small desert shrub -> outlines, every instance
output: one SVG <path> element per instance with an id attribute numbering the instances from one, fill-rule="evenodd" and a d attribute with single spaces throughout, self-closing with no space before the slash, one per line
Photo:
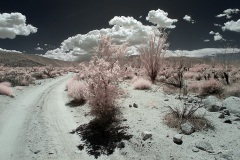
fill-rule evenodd
<path id="1" fill-rule="evenodd" d="M 16 86 L 16 89 L 22 91 L 23 89 L 23 87 L 21 86 Z"/>
<path id="2" fill-rule="evenodd" d="M 12 97 L 14 97 L 13 90 L 13 89 L 5 85 L 0 84 L 0 95 L 6 95 Z"/>
<path id="3" fill-rule="evenodd" d="M 228 84 L 228 86 L 224 88 L 224 93 L 223 94 L 224 98 L 226 98 L 232 96 L 236 97 L 240 97 L 240 88 L 239 84 L 235 84 L 230 86 Z"/>
<path id="4" fill-rule="evenodd" d="M 86 97 L 85 99 L 86 95 L 87 86 L 84 82 L 80 81 L 77 81 L 72 79 L 68 82 L 67 87 L 67 92 L 69 97 L 73 99 L 74 102 L 79 103 L 84 103 L 86 101 Z"/>
<path id="5" fill-rule="evenodd" d="M 163 89 L 164 93 L 170 94 L 174 94 L 177 93 L 176 87 L 175 87 L 171 85 L 164 85 L 162 89 Z"/>
<path id="6" fill-rule="evenodd" d="M 150 81 L 142 78 L 138 78 L 138 79 L 134 81 L 133 86 L 134 89 L 141 90 L 147 90 L 151 88 L 151 84 L 152 84 Z"/>
<path id="7" fill-rule="evenodd" d="M 196 80 L 198 81 L 202 80 L 202 78 L 201 74 L 197 74 L 195 77 Z"/>
<path id="8" fill-rule="evenodd" d="M 11 83 L 9 82 L 1 82 L 0 85 L 5 85 L 3 86 L 11 87 Z"/>
<path id="9" fill-rule="evenodd" d="M 218 81 L 214 79 L 211 79 L 207 81 L 201 82 L 199 87 L 200 89 L 200 95 L 204 96 L 216 94 L 219 95 L 222 93 L 223 93 L 224 89 L 222 84 Z"/>
<path id="10" fill-rule="evenodd" d="M 190 92 L 197 93 L 199 92 L 199 83 L 197 82 L 193 82 L 189 84 L 188 85 L 188 89 Z"/>
<path id="11" fill-rule="evenodd" d="M 165 124 L 172 128 L 180 129 L 181 124 L 188 122 L 192 124 L 196 130 L 201 130 L 206 127 L 209 128 L 214 128 L 211 123 L 212 122 L 208 121 L 205 117 L 205 114 L 201 114 L 201 115 L 196 113 L 198 109 L 202 107 L 200 104 L 189 104 L 185 103 L 178 107 L 173 108 L 175 107 L 168 106 L 169 113 L 165 115 L 164 120 Z"/>
<path id="12" fill-rule="evenodd" d="M 202 72 L 209 68 L 210 68 L 210 66 L 206 64 L 198 64 L 194 65 L 191 69 L 190 67 L 190 71 L 195 72 Z"/>
<path id="13" fill-rule="evenodd" d="M 185 79 L 193 79 L 198 76 L 198 73 L 194 72 L 184 72 L 183 77 Z"/>

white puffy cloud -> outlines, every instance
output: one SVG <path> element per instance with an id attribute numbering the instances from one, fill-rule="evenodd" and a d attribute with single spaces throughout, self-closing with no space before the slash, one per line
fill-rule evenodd
<path id="1" fill-rule="evenodd" d="M 223 25 L 222 30 L 225 30 L 223 31 L 228 30 L 236 32 L 240 32 L 240 19 L 237 21 L 232 21 L 234 20 L 224 23 L 224 27 Z"/>
<path id="2" fill-rule="evenodd" d="M 222 35 L 217 32 L 218 33 L 215 33 L 214 37 L 214 41 L 223 40 L 224 40 L 222 36 Z"/>
<path id="3" fill-rule="evenodd" d="M 225 40 L 222 36 L 222 35 L 217 32 L 216 33 L 212 31 L 210 31 L 209 34 L 214 35 L 214 41 Z"/>
<path id="4" fill-rule="evenodd" d="M 159 9 L 156 11 L 150 11 L 147 18 L 151 23 L 157 24 L 157 26 L 152 26 L 144 25 L 139 21 L 138 21 L 132 17 L 119 16 L 115 16 L 114 18 L 109 21 L 109 25 L 113 26 L 110 28 L 104 28 L 99 30 L 95 30 L 91 31 L 86 34 L 80 34 L 70 37 L 62 42 L 60 48 L 52 50 L 46 52 L 45 57 L 64 60 L 71 60 L 78 59 L 79 55 L 88 54 L 92 54 L 94 51 L 94 47 L 98 46 L 97 45 L 98 41 L 100 35 L 107 35 L 111 37 L 113 43 L 117 44 L 121 44 L 126 43 L 128 44 L 128 51 L 127 49 L 128 54 L 138 54 L 138 51 L 142 44 L 146 44 L 147 41 L 151 35 L 159 33 L 158 27 L 168 28 L 172 28 L 176 27 L 171 24 L 178 21 L 177 20 L 173 20 L 167 17 L 168 14 L 163 11 Z"/>
<path id="5" fill-rule="evenodd" d="M 214 26 L 218 27 L 222 27 L 222 25 L 214 23 Z"/>
<path id="6" fill-rule="evenodd" d="M 182 18 L 185 20 L 193 24 L 194 23 L 196 22 L 190 17 L 192 16 L 186 15 Z"/>
<path id="7" fill-rule="evenodd" d="M 48 57 L 57 59 L 68 60 L 72 60 L 77 59 L 78 55 L 83 54 L 90 54 L 94 52 L 94 49 L 97 45 L 98 39 L 100 35 L 109 35 L 112 39 L 112 43 L 119 44 L 128 43 L 128 54 L 135 54 L 138 52 L 138 48 L 141 47 L 141 44 L 146 43 L 149 37 L 155 33 L 159 32 L 156 26 L 147 26 L 138 21 L 132 17 L 125 17 L 123 16 L 119 17 L 117 16 L 112 19 L 109 22 L 110 25 L 113 25 L 112 28 L 108 28 L 97 30 L 90 31 L 86 34 L 79 34 L 75 36 L 70 37 L 62 42 L 60 48 L 52 50 L 46 52 L 45 57 Z"/>
<path id="8" fill-rule="evenodd" d="M 9 50 L 0 48 L 0 52 L 14 53 L 22 53 L 22 52 L 14 50 Z"/>
<path id="9" fill-rule="evenodd" d="M 36 47 L 38 48 L 35 48 L 35 50 L 40 50 L 38 51 L 43 50 L 44 50 L 44 49 L 40 47 Z"/>
<path id="10" fill-rule="evenodd" d="M 230 19 L 232 16 L 232 14 L 237 14 L 240 10 L 238 9 L 230 9 L 232 8 L 224 10 L 222 14 L 217 15 L 216 17 L 220 18 L 221 17 L 225 17 L 225 15 L 227 19 Z"/>
<path id="11" fill-rule="evenodd" d="M 177 19 L 171 19 L 167 17 L 168 15 L 168 13 L 163 11 L 164 10 L 159 9 L 157 10 L 153 10 L 149 11 L 147 18 L 146 16 L 146 20 L 147 20 L 152 23 L 158 26 L 158 27 L 165 28 L 175 28 L 176 26 L 172 24 L 178 21 Z"/>
<path id="12" fill-rule="evenodd" d="M 37 28 L 31 25 L 27 24 L 26 23 L 26 17 L 20 13 L 4 13 L 0 14 L 0 38 L 3 39 L 8 38 L 13 39 L 18 35 L 22 35 L 27 36 L 32 33 L 36 33 L 37 32 Z"/>
<path id="13" fill-rule="evenodd" d="M 204 49 L 190 50 L 192 51 L 186 50 L 176 50 L 174 51 L 168 50 L 168 53 L 172 55 L 173 56 L 177 56 L 182 55 L 190 57 L 200 57 L 213 55 L 227 53 L 239 53 L 240 51 L 240 49 L 238 48 L 202 48 Z"/>

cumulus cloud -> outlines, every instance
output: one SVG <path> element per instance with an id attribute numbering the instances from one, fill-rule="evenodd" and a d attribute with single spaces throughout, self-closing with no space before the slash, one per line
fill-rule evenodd
<path id="1" fill-rule="evenodd" d="M 43 48 L 39 47 L 38 47 L 34 49 L 40 51 L 41 50 L 45 50 Z"/>
<path id="2" fill-rule="evenodd" d="M 37 32 L 37 28 L 31 25 L 27 24 L 26 23 L 26 17 L 20 13 L 2 13 L 4 14 L 0 14 L 0 38 L 3 39 L 8 38 L 13 39 L 18 35 L 28 36 L 28 35 L 32 33 L 36 33 Z"/>
<path id="3" fill-rule="evenodd" d="M 86 34 L 79 34 L 75 36 L 70 37 L 62 42 L 60 48 L 48 51 L 46 53 L 44 56 L 46 57 L 65 60 L 72 60 L 76 59 L 79 55 L 86 54 L 90 54 L 94 52 L 94 47 L 96 47 L 98 42 L 99 35 L 109 35 L 112 39 L 112 43 L 119 44 L 128 43 L 128 54 L 136 54 L 143 43 L 146 43 L 149 37 L 154 34 L 159 32 L 155 26 L 148 26 L 144 25 L 132 17 L 116 16 L 108 22 L 111 26 L 112 24 L 112 28 L 108 28 L 97 30 L 90 31 Z"/>
<path id="4" fill-rule="evenodd" d="M 22 53 L 22 52 L 14 50 L 8 50 L 0 48 L 0 52 L 14 53 Z"/>
<path id="5" fill-rule="evenodd" d="M 120 44 L 127 43 L 129 47 L 128 46 L 127 54 L 139 54 L 139 48 L 141 48 L 143 44 L 145 44 L 151 35 L 159 33 L 158 27 L 168 28 L 172 28 L 176 27 L 171 24 L 178 20 L 173 20 L 167 17 L 168 14 L 159 9 L 160 10 L 154 11 L 150 11 L 148 15 L 147 19 L 154 24 L 157 24 L 157 26 L 152 26 L 144 25 L 139 21 L 133 18 L 134 17 L 116 16 L 108 22 L 113 27 L 96 30 L 91 31 L 86 34 L 80 34 L 70 37 L 62 42 L 60 48 L 55 49 L 47 51 L 44 56 L 46 57 L 65 60 L 71 60 L 78 59 L 79 55 L 88 54 L 92 54 L 94 51 L 94 47 L 96 47 L 98 42 L 99 35 L 107 35 L 111 37 L 113 43 Z"/>
<path id="6" fill-rule="evenodd" d="M 222 28 L 223 31 L 228 30 L 236 32 L 240 32 L 240 19 L 237 21 L 232 21 L 234 20 L 224 23 L 224 26 Z"/>
<path id="7" fill-rule="evenodd" d="M 214 26 L 218 27 L 222 27 L 222 25 L 214 23 Z"/>
<path id="8" fill-rule="evenodd" d="M 195 23 L 194 19 L 193 21 L 191 17 L 192 16 L 186 15 L 182 18 L 185 20 L 193 24 L 194 23 Z"/>
<path id="9" fill-rule="evenodd" d="M 238 48 L 204 48 L 202 49 L 194 50 L 188 51 L 190 50 L 176 50 L 174 51 L 168 50 L 168 53 L 172 55 L 173 56 L 178 56 L 183 54 L 184 56 L 193 57 L 200 57 L 213 55 L 227 53 L 239 53 L 240 51 L 240 49 Z"/>
<path id="10" fill-rule="evenodd" d="M 225 40 L 222 36 L 222 35 L 217 32 L 210 31 L 209 34 L 214 35 L 214 41 Z"/>
<path id="11" fill-rule="evenodd" d="M 165 28 L 175 28 L 176 26 L 172 24 L 178 21 L 177 19 L 171 19 L 167 17 L 168 15 L 168 13 L 163 11 L 164 10 L 159 9 L 157 10 L 152 10 L 149 12 L 147 18 L 146 16 L 146 20 L 147 20 L 152 23 L 158 26 L 158 27 Z"/>
<path id="12" fill-rule="evenodd" d="M 217 15 L 216 17 L 220 18 L 221 17 L 227 17 L 225 18 L 230 19 L 232 16 L 232 14 L 237 14 L 240 10 L 238 9 L 230 9 L 232 8 L 224 10 L 222 14 Z"/>

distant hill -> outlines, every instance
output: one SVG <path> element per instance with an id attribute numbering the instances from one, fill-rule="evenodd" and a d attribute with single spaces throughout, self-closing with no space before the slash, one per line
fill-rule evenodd
<path id="1" fill-rule="evenodd" d="M 12 53 L 1 51 L 0 52 L 0 64 L 5 66 L 12 67 L 26 67 L 43 66 L 52 65 L 56 67 L 67 67 L 74 66 L 77 64 L 74 62 L 70 62 L 53 59 L 48 58 L 36 55 L 27 54 L 19 53 Z"/>
<path id="2" fill-rule="evenodd" d="M 212 56 L 204 56 L 204 58 L 211 59 L 213 58 L 218 61 L 225 61 L 236 62 L 240 62 L 240 52 L 238 53 L 233 53 L 219 54 Z"/>

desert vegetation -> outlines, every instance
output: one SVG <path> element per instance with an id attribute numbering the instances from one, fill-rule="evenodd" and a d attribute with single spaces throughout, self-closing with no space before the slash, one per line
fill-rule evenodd
<path id="1" fill-rule="evenodd" d="M 2 65 L 0 65 L 0 74 L 1 94 L 3 95 L 7 95 L 13 97 L 14 97 L 14 89 L 15 87 L 18 91 L 24 89 L 20 86 L 23 86 L 36 85 L 37 81 L 38 80 L 51 78 L 55 78 L 63 75 L 69 72 L 76 72 L 73 67 L 56 67 L 56 68 L 51 65 L 50 65 L 43 67 L 9 67 Z"/>
<path id="2" fill-rule="evenodd" d="M 90 117 L 86 123 L 82 123 L 70 133 L 75 133 L 81 137 L 82 143 L 77 146 L 79 150 L 85 149 L 89 154 L 97 158 L 103 155 L 108 155 L 113 154 L 116 148 L 120 149 L 124 148 L 126 144 L 136 145 L 135 149 L 143 149 L 143 145 L 146 141 L 150 141 L 152 136 L 150 129 L 142 131 L 140 140 L 136 138 L 136 130 L 131 131 L 131 123 L 136 124 L 135 121 L 142 122 L 141 117 L 137 120 L 132 120 L 130 124 L 125 122 L 132 117 L 147 113 L 150 114 L 152 119 L 161 119 L 160 123 L 176 132 L 188 135 L 197 132 L 204 132 L 215 129 L 215 124 L 210 119 L 208 115 L 208 111 L 216 110 L 221 112 L 225 116 L 229 113 L 223 109 L 219 110 L 222 106 L 214 105 L 210 107 L 203 101 L 210 96 L 216 96 L 218 99 L 223 100 L 231 96 L 240 97 L 240 73 L 235 64 L 227 63 L 222 64 L 221 61 L 207 61 L 201 58 L 196 58 L 194 61 L 190 58 L 182 56 L 177 59 L 166 54 L 166 50 L 169 44 L 167 42 L 167 33 L 160 29 L 158 34 L 149 37 L 148 43 L 140 48 L 138 56 L 133 56 L 127 55 L 128 44 L 114 44 L 110 36 L 99 36 L 98 44 L 92 57 L 89 61 L 82 62 L 72 67 L 55 67 L 51 65 L 39 67 L 16 67 L 0 66 L 0 95 L 12 97 L 15 97 L 14 91 L 20 93 L 24 87 L 38 85 L 38 80 L 53 79 L 67 74 L 71 77 L 65 85 L 65 92 L 68 97 L 68 102 L 65 106 L 75 109 L 87 107 L 90 112 L 84 113 L 84 117 Z M 131 100 L 136 94 L 140 97 Z M 159 128 L 156 125 L 153 130 Z M 144 107 L 143 103 L 148 103 Z M 142 141 L 140 143 L 132 141 Z"/>
<path id="3" fill-rule="evenodd" d="M 126 54 L 127 48 L 127 44 L 117 45 L 113 43 L 110 36 L 99 36 L 98 45 L 95 49 L 95 53 L 91 60 L 80 63 L 79 66 L 74 69 L 76 74 L 69 80 L 66 86 L 67 93 L 71 100 L 78 102 L 76 106 L 81 106 L 86 103 L 90 110 L 89 114 L 94 118 L 87 123 L 80 125 L 75 131 L 82 139 L 84 143 L 78 146 L 81 150 L 85 147 L 89 154 L 93 155 L 97 158 L 102 154 L 108 155 L 113 153 L 115 149 L 124 140 L 130 140 L 132 136 L 126 133 L 128 126 L 124 126 L 121 122 L 124 117 L 121 104 L 125 97 L 130 97 L 129 92 L 124 91 L 123 84 L 131 86 L 133 90 L 140 90 L 139 94 L 145 94 L 144 89 L 154 93 L 163 91 L 164 94 L 176 96 L 179 102 L 176 106 L 165 106 L 166 112 L 162 122 L 169 127 L 185 133 L 184 126 L 192 127 L 191 133 L 197 131 L 201 131 L 210 129 L 214 129 L 214 125 L 208 118 L 205 109 L 206 107 L 201 100 L 213 94 L 219 98 L 225 98 L 232 95 L 239 96 L 239 92 L 236 86 L 239 86 L 239 71 L 234 65 L 222 66 L 220 62 L 214 61 L 209 61 L 199 58 L 194 61 L 187 57 L 181 56 L 176 61 L 174 57 L 166 56 L 166 50 L 168 46 L 167 39 L 168 34 L 163 30 L 159 30 L 159 34 L 150 36 L 147 44 L 140 51 L 140 56 L 129 56 Z M 129 104 L 130 108 L 138 108 L 138 104 Z"/>

